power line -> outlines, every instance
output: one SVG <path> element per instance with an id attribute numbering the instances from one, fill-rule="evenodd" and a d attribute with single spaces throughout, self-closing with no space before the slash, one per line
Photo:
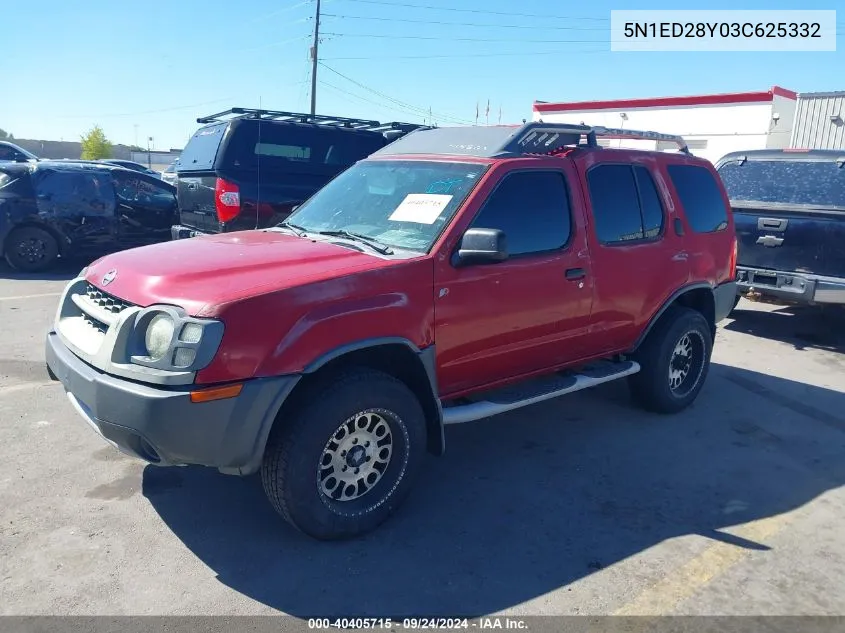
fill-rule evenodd
<path id="1" fill-rule="evenodd" d="M 395 104 L 411 110 L 415 110 L 424 115 L 430 114 L 435 115 L 438 119 L 460 123 L 470 124 L 470 121 L 442 113 L 433 113 L 428 109 L 413 105 L 394 98 L 367 86 L 336 70 L 322 62 L 318 63 L 331 72 L 361 88 Z"/>
<path id="2" fill-rule="evenodd" d="M 568 16 L 563 16 L 543 14 L 519 13 L 495 11 L 484 9 L 469 9 L 449 7 L 390 2 L 383 0 L 347 0 L 345 1 L 396 7 L 414 8 L 434 10 L 460 12 L 480 14 L 521 17 L 528 17 L 548 19 L 584 20 L 595 21 L 608 22 L 610 18 Z"/>
<path id="3" fill-rule="evenodd" d="M 346 96 L 355 98 L 367 103 L 389 110 L 413 117 L 420 117 L 421 113 L 413 112 L 395 107 L 369 99 L 345 90 L 323 80 L 319 80 L 320 85 L 334 90 Z"/>
<path id="4" fill-rule="evenodd" d="M 323 35 L 342 37 L 363 37 L 368 38 L 401 39 L 432 40 L 437 41 L 447 40 L 452 41 L 487 42 L 531 43 L 555 43 L 559 44 L 568 43 L 604 43 L 605 40 L 594 39 L 582 40 L 546 40 L 524 39 L 479 38 L 474 38 L 443 36 L 392 35 L 378 34 L 327 33 Z"/>
<path id="5" fill-rule="evenodd" d="M 423 24 L 496 28 L 540 30 L 599 30 L 606 31 L 608 27 L 594 27 L 550 26 L 510 25 L 508 24 L 486 24 L 467 22 L 439 21 L 440 20 L 420 20 L 396 18 L 358 16 L 343 15 L 327 13 L 323 13 L 323 16 L 347 19 L 396 22 Z"/>
<path id="6" fill-rule="evenodd" d="M 194 104 L 161 109 L 124 113 L 101 114 L 89 115 L 53 115 L 57 118 L 92 118 L 96 119 L 135 116 L 150 114 L 155 114 L 187 109 L 224 102 L 230 102 L 235 97 L 228 97 L 226 98 Z"/>
<path id="7" fill-rule="evenodd" d="M 552 55 L 559 56 L 569 54 L 573 54 L 610 53 L 611 51 L 607 49 L 598 49 L 543 51 L 500 52 L 492 53 L 469 53 L 438 55 L 398 55 L 364 56 L 328 57 L 321 58 L 324 60 L 365 60 L 388 59 L 451 59 L 471 57 L 510 57 L 541 56 Z"/>

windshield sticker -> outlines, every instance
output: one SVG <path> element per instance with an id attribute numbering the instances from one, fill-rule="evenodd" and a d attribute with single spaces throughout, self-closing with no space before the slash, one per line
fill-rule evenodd
<path id="1" fill-rule="evenodd" d="M 462 179 L 454 179 L 452 180 L 443 180 L 432 182 L 426 191 L 429 194 L 448 194 L 453 187 L 463 182 Z"/>
<path id="2" fill-rule="evenodd" d="M 439 194 L 409 194 L 405 198 L 388 218 L 393 221 L 410 222 L 425 224 L 433 224 L 454 196 Z"/>

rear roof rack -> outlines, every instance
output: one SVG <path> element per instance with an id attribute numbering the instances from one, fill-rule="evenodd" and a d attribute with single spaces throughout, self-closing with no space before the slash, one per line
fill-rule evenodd
<path id="1" fill-rule="evenodd" d="M 596 137 L 662 141 L 676 143 L 682 153 L 690 153 L 683 138 L 679 136 L 648 131 L 628 130 L 593 126 L 534 121 L 518 126 L 477 126 L 438 128 L 415 131 L 376 151 L 374 155 L 419 154 L 441 154 L 460 155 L 484 158 L 503 158 L 543 154 L 553 154 L 568 147 L 599 147 Z"/>
<path id="2" fill-rule="evenodd" d="M 396 130 L 407 132 L 422 128 L 429 128 L 421 124 L 397 122 L 389 122 L 385 123 L 374 120 L 370 120 L 322 115 L 314 115 L 292 112 L 235 107 L 228 110 L 214 114 L 198 118 L 197 122 L 201 124 L 218 123 L 239 119 L 251 119 L 332 126 L 377 132 Z"/>

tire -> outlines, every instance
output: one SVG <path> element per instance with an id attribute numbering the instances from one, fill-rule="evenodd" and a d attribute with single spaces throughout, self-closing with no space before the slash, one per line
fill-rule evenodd
<path id="1" fill-rule="evenodd" d="M 5 257 L 9 265 L 14 269 L 21 272 L 41 272 L 49 269 L 54 265 L 59 255 L 59 246 L 57 240 L 46 230 L 36 227 L 27 226 L 13 230 L 7 238 L 4 247 Z"/>
<path id="2" fill-rule="evenodd" d="M 676 413 L 688 407 L 697 397 L 706 379 L 709 370 L 713 341 L 711 329 L 707 321 L 700 312 L 684 307 L 673 307 L 666 311 L 649 334 L 640 349 L 633 357 L 641 366 L 641 371 L 628 378 L 633 400 L 640 406 L 649 411 L 666 414 Z M 689 351 L 689 358 L 682 353 L 685 349 Z"/>
<path id="3" fill-rule="evenodd" d="M 280 421 L 280 426 L 274 429 L 268 442 L 261 468 L 263 487 L 273 507 L 294 527 L 315 539 L 332 540 L 360 536 L 376 528 L 394 512 L 409 492 L 426 453 L 426 423 L 422 407 L 413 392 L 403 383 L 384 373 L 367 369 L 347 371 L 318 391 L 312 391 L 315 397 L 299 406 L 290 419 Z"/>

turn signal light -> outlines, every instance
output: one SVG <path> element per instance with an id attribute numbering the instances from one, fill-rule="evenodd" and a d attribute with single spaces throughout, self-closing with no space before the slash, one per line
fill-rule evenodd
<path id="1" fill-rule="evenodd" d="M 236 397 L 240 394 L 243 388 L 243 384 L 236 384 L 190 392 L 190 398 L 192 403 L 200 403 Z"/>

